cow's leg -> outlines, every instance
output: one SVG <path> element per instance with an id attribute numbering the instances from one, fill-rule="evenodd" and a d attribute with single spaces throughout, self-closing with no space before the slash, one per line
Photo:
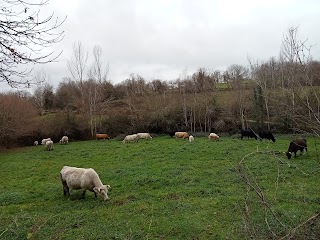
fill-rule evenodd
<path id="1" fill-rule="evenodd" d="M 303 152 L 304 148 L 301 148 L 300 152 L 302 153 L 299 155 L 303 155 Z"/>
<path id="2" fill-rule="evenodd" d="M 86 191 L 85 189 L 83 190 L 82 191 L 81 198 L 83 198 L 84 200 Z"/>
<path id="3" fill-rule="evenodd" d="M 69 196 L 70 195 L 69 188 L 66 182 L 67 181 L 63 181 L 60 173 L 61 181 L 63 186 L 63 190 L 64 196 Z"/>
<path id="4" fill-rule="evenodd" d="M 67 196 L 68 192 L 68 190 L 63 183 L 63 190 L 64 196 Z"/>
<path id="5" fill-rule="evenodd" d="M 66 183 L 67 182 L 63 182 L 63 188 L 64 196 L 69 196 L 70 195 L 69 188 Z"/>

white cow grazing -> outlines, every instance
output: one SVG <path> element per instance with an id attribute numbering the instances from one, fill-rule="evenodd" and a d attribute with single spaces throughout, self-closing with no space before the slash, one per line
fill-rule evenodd
<path id="1" fill-rule="evenodd" d="M 60 177 L 62 182 L 64 195 L 69 197 L 70 193 L 70 190 L 75 189 L 81 189 L 83 199 L 87 190 L 94 192 L 96 198 L 97 194 L 102 197 L 104 201 L 110 199 L 107 194 L 109 189 L 111 188 L 110 185 L 103 185 L 98 175 L 94 169 L 90 168 L 86 169 L 87 168 L 81 168 L 66 166 L 64 166 L 60 172 Z"/>
<path id="2" fill-rule="evenodd" d="M 151 139 L 152 141 L 152 138 L 150 134 L 148 133 L 137 133 L 137 134 L 140 140 L 141 139 Z"/>
<path id="3" fill-rule="evenodd" d="M 189 141 L 190 143 L 194 141 L 194 138 L 191 134 L 189 137 Z"/>
<path id="4" fill-rule="evenodd" d="M 53 141 L 46 141 L 45 146 L 45 148 L 49 151 L 53 150 Z"/>
<path id="5" fill-rule="evenodd" d="M 51 141 L 51 138 L 45 138 L 47 139 L 42 139 L 41 144 L 44 145 L 45 145 L 47 141 Z"/>
<path id="6" fill-rule="evenodd" d="M 208 137 L 210 140 L 215 140 L 213 141 L 218 140 L 219 140 L 220 137 L 215 133 L 210 133 Z"/>
<path id="7" fill-rule="evenodd" d="M 37 146 L 39 144 L 38 141 L 34 141 L 34 146 Z"/>
<path id="8" fill-rule="evenodd" d="M 123 142 L 124 144 L 130 142 L 137 142 L 139 141 L 139 137 L 138 134 L 134 134 L 132 135 L 128 135 L 124 138 Z"/>
<path id="9" fill-rule="evenodd" d="M 68 142 L 68 137 L 67 136 L 63 136 L 61 140 L 58 142 L 62 144 L 67 144 Z"/>

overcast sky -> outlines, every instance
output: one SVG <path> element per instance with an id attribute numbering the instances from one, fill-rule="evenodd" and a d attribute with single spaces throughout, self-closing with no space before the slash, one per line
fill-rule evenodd
<path id="1" fill-rule="evenodd" d="M 110 64 L 109 78 L 113 84 L 123 81 L 132 73 L 140 75 L 148 81 L 154 79 L 173 80 L 179 77 L 185 71 L 190 74 L 200 67 L 216 70 L 224 70 L 232 64 L 248 65 L 248 57 L 252 59 L 266 60 L 273 56 L 278 56 L 284 33 L 291 27 L 298 27 L 301 40 L 308 39 L 308 45 L 318 44 L 312 48 L 313 59 L 320 60 L 320 0 L 193 0 L 94 0 L 90 1 L 78 0 L 51 0 L 49 4 L 43 11 L 53 12 L 61 19 L 67 15 L 67 20 L 60 28 L 66 32 L 63 40 L 54 46 L 54 51 L 64 50 L 57 63 L 52 63 L 41 67 L 50 77 L 50 83 L 55 86 L 65 77 L 70 76 L 67 66 L 67 62 L 71 57 L 73 43 L 80 41 L 89 52 L 89 66 L 91 63 L 93 46 L 98 45 L 102 48 L 104 65 Z"/>

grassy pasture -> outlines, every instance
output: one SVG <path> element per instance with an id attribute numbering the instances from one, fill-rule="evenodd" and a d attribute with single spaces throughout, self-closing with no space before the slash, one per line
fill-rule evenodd
<path id="1" fill-rule="evenodd" d="M 137 143 L 123 144 L 117 140 L 72 142 L 67 145 L 55 144 L 54 152 L 45 151 L 42 146 L 21 148 L 0 153 L 0 239 L 268 239 L 277 239 L 291 233 L 296 239 L 319 239 L 320 227 L 318 222 L 304 224 L 300 227 L 295 228 L 320 211 L 320 159 L 316 149 L 319 139 L 308 138 L 309 154 L 287 160 L 284 154 L 271 154 L 275 151 L 285 152 L 291 139 L 287 136 L 278 136 L 276 142 L 234 139 L 229 137 L 222 138 L 220 142 L 211 142 L 206 138 L 196 138 L 192 144 L 184 140 L 177 140 L 164 135 L 150 141 L 142 140 Z M 106 202 L 94 198 L 94 194 L 88 191 L 85 199 L 80 199 L 80 191 L 72 191 L 70 198 L 64 197 L 58 173 L 64 165 L 95 168 L 104 184 L 110 184 L 112 188 L 108 194 L 111 200 Z"/>

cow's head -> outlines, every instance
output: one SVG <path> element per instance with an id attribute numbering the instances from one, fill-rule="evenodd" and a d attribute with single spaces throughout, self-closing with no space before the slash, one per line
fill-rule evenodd
<path id="1" fill-rule="evenodd" d="M 110 199 L 107 194 L 109 189 L 111 188 L 110 185 L 104 185 L 101 187 L 94 187 L 93 189 L 95 193 L 99 195 L 99 196 L 103 198 L 104 201 L 109 200 L 110 200 Z"/>
<path id="2" fill-rule="evenodd" d="M 292 153 L 290 152 L 286 152 L 286 155 L 288 159 L 291 159 Z"/>

